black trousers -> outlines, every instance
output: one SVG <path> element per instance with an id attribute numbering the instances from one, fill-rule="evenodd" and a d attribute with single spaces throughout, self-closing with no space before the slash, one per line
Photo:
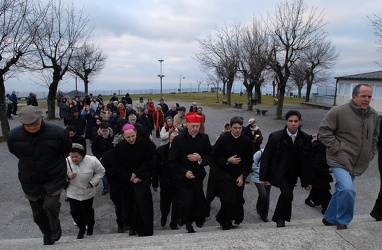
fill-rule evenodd
<path id="1" fill-rule="evenodd" d="M 119 228 L 124 228 L 125 225 L 129 225 L 127 223 L 127 216 L 125 212 L 123 198 L 122 194 L 120 197 L 112 198 L 112 202 L 113 202 L 115 208 L 116 220 L 117 224 Z"/>
<path id="2" fill-rule="evenodd" d="M 17 115 L 17 113 L 18 105 L 15 103 L 12 104 L 13 108 L 13 114 L 16 115 Z"/>
<path id="3" fill-rule="evenodd" d="M 70 198 L 69 200 L 70 208 L 70 212 L 74 221 L 80 229 L 85 229 L 85 228 L 87 224 L 88 228 L 93 228 L 95 223 L 94 214 L 94 210 L 92 206 L 93 205 L 94 197 L 90 198 L 91 199 L 81 201 L 74 199 Z"/>
<path id="4" fill-rule="evenodd" d="M 287 179 L 288 178 L 284 178 L 281 182 L 279 187 L 281 192 L 281 193 L 278 199 L 274 214 L 272 218 L 273 221 L 276 222 L 281 219 L 286 221 L 290 221 L 291 217 L 292 207 L 293 196 L 293 192 L 295 184 Z"/>
<path id="5" fill-rule="evenodd" d="M 320 204 L 323 210 L 326 210 L 331 199 L 332 195 L 329 190 L 324 190 L 316 189 L 313 187 L 308 197 L 306 198 L 314 202 L 315 206 L 316 205 Z"/>
<path id="6" fill-rule="evenodd" d="M 160 185 L 160 206 L 161 214 L 162 218 L 167 218 L 171 207 L 171 223 L 175 225 L 177 224 L 178 218 L 179 206 L 177 192 L 175 188 L 175 184 L 171 182 L 161 182 Z"/>
<path id="7" fill-rule="evenodd" d="M 206 195 L 206 199 L 209 205 L 210 204 L 211 204 L 215 197 L 219 197 L 220 192 L 219 185 L 218 173 L 218 168 L 216 164 L 214 162 L 210 164 L 210 168 L 209 172 L 207 188 Z"/>
<path id="8" fill-rule="evenodd" d="M 61 195 L 53 196 L 46 195 L 45 197 L 41 198 L 36 201 L 29 200 L 33 215 L 33 219 L 40 229 L 43 234 L 49 234 L 53 231 L 57 230 L 60 224 L 59 217 L 60 210 L 61 204 L 59 201 Z"/>

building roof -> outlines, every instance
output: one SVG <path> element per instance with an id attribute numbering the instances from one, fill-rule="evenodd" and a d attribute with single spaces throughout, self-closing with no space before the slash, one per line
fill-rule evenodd
<path id="1" fill-rule="evenodd" d="M 377 71 L 373 72 L 365 73 L 351 75 L 338 77 L 335 77 L 335 79 L 349 79 L 362 80 L 360 79 L 367 80 L 382 80 L 382 71 Z"/>

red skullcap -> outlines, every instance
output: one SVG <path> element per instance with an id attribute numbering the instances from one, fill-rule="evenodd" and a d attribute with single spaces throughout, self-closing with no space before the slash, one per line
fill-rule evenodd
<path id="1" fill-rule="evenodd" d="M 186 119 L 187 123 L 201 123 L 202 121 L 202 116 L 198 115 L 197 114 L 193 112 L 190 112 L 186 114 Z"/>
<path id="2" fill-rule="evenodd" d="M 135 129 L 135 127 L 131 124 L 126 124 L 122 129 L 122 131 L 125 131 L 131 129 Z"/>

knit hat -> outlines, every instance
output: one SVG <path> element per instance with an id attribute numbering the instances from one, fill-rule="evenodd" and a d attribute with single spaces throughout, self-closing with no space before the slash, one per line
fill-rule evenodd
<path id="1" fill-rule="evenodd" d="M 248 121 L 248 124 L 247 125 L 253 124 L 252 123 L 256 120 L 254 118 L 250 118 Z"/>
<path id="2" fill-rule="evenodd" d="M 27 125 L 37 122 L 42 115 L 42 110 L 38 107 L 29 105 L 29 106 L 24 107 L 18 112 L 19 114 L 19 119 L 22 124 Z"/>

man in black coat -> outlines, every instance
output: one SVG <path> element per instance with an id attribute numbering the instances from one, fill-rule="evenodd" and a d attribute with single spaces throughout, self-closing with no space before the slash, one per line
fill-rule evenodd
<path id="1" fill-rule="evenodd" d="M 79 110 L 76 108 L 75 107 L 73 114 L 73 115 L 68 121 L 68 125 L 72 125 L 76 128 L 77 134 L 77 135 L 82 136 L 84 136 L 85 132 L 86 125 L 86 121 L 84 117 L 80 116 Z"/>
<path id="2" fill-rule="evenodd" d="M 223 230 L 233 229 L 232 220 L 235 220 L 235 224 L 239 224 L 243 221 L 244 215 L 244 199 L 243 194 L 245 183 L 244 181 L 249 174 L 251 170 L 253 158 L 252 151 L 252 140 L 248 137 L 241 134 L 243 126 L 243 120 L 239 117 L 235 116 L 230 120 L 231 132 L 220 136 L 217 141 L 214 147 L 214 158 L 218 168 L 217 172 L 219 181 L 221 208 L 216 217 L 216 219 L 221 225 Z"/>
<path id="3" fill-rule="evenodd" d="M 203 188 L 203 181 L 206 175 L 205 166 L 210 164 L 212 160 L 212 147 L 208 135 L 206 134 L 199 133 L 200 125 L 203 118 L 195 113 L 188 113 L 186 116 L 187 123 L 186 125 L 187 131 L 174 138 L 169 155 L 169 161 L 175 180 L 175 184 L 178 191 L 179 203 L 179 226 L 186 224 L 187 233 L 195 233 L 192 224 L 195 221 L 197 227 L 202 227 L 205 221 L 205 219 L 209 214 L 209 207 L 204 195 Z"/>
<path id="4" fill-rule="evenodd" d="M 171 206 L 171 217 L 170 228 L 173 230 L 177 230 L 178 212 L 178 199 L 174 181 L 169 164 L 168 158 L 169 152 L 170 147 L 173 140 L 179 133 L 178 131 L 172 131 L 169 136 L 169 141 L 168 143 L 157 148 L 155 152 L 154 168 L 153 172 L 152 183 L 152 187 L 156 193 L 158 186 L 158 180 L 160 183 L 160 199 L 161 221 L 161 226 L 164 227 L 167 221 L 167 217 L 170 211 Z"/>
<path id="5" fill-rule="evenodd" d="M 28 106 L 21 109 L 19 113 L 20 122 L 24 125 L 16 127 L 9 132 L 7 141 L 10 153 L 14 154 L 19 159 L 18 168 L 19 172 L 18 174 L 21 185 L 26 197 L 30 204 L 33 214 L 34 221 L 39 227 L 44 236 L 44 245 L 51 245 L 60 239 L 62 232 L 59 219 L 59 214 L 61 205 L 60 200 L 60 195 L 66 183 L 66 158 L 69 154 L 72 144 L 67 131 L 60 127 L 43 121 L 42 111 L 38 107 L 32 106 Z"/>
<path id="6" fill-rule="evenodd" d="M 84 148 L 86 154 L 87 145 L 86 147 L 86 142 L 85 138 L 82 137 L 76 134 L 76 128 L 72 125 L 70 125 L 66 127 L 66 129 L 68 132 L 72 143 L 77 143 L 81 144 Z"/>
<path id="7" fill-rule="evenodd" d="M 98 130 L 98 134 L 94 139 L 92 144 L 91 145 L 91 149 L 93 154 L 97 159 L 101 161 L 103 156 L 105 153 L 113 148 L 113 132 L 111 128 L 109 126 L 107 122 L 104 122 L 100 124 L 100 128 Z M 108 180 L 106 175 L 105 174 L 102 180 L 103 184 L 103 190 L 101 194 L 102 195 L 106 195 L 109 191 L 109 185 Z"/>
<path id="8" fill-rule="evenodd" d="M 123 132 L 124 140 L 116 145 L 115 149 L 115 172 L 122 187 L 123 193 L 123 201 L 125 212 L 127 218 L 126 222 L 131 228 L 129 235 L 149 236 L 153 235 L 153 204 L 151 190 L 152 160 L 155 148 L 153 148 L 149 141 L 138 137 L 134 126 L 130 124 L 126 124 L 123 128 Z"/>
<path id="9" fill-rule="evenodd" d="M 260 183 L 266 187 L 267 181 L 276 187 L 280 188 L 281 193 L 278 200 L 272 220 L 277 223 L 277 227 L 285 227 L 285 221 L 290 221 L 292 209 L 293 190 L 297 182 L 298 177 L 300 177 L 302 187 L 310 190 L 312 186 L 312 171 L 310 167 L 310 161 L 312 145 L 311 136 L 307 134 L 300 129 L 301 115 L 299 111 L 295 110 L 290 110 L 285 114 L 286 123 L 286 127 L 282 130 L 277 131 L 270 134 L 267 144 L 262 155 L 260 174 Z"/>

